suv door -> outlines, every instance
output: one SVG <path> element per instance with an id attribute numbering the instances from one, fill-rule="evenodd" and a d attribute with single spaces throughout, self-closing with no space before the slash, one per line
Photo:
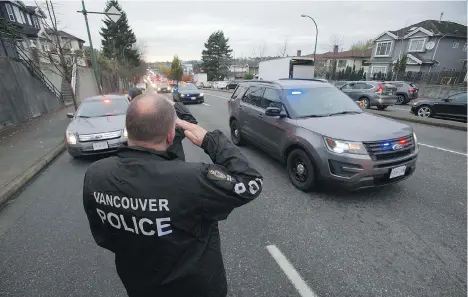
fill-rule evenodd
<path id="1" fill-rule="evenodd" d="M 348 83 L 346 84 L 339 89 L 351 98 L 353 98 L 354 84 L 355 83 Z"/>
<path id="2" fill-rule="evenodd" d="M 281 152 L 280 151 L 283 136 L 286 129 L 286 124 L 283 118 L 268 116 L 264 114 L 266 108 L 270 106 L 280 107 L 286 114 L 283 104 L 281 102 L 279 93 L 276 89 L 266 87 L 262 97 L 261 104 L 262 113 L 259 117 L 258 124 L 256 124 L 254 129 L 256 130 L 259 137 L 259 141 L 264 148 L 274 155 L 279 156 Z"/>
<path id="3" fill-rule="evenodd" d="M 261 103 L 261 99 L 265 88 L 258 86 L 251 86 L 245 93 L 240 102 L 239 109 L 240 119 L 241 123 L 240 124 L 242 133 L 257 143 L 259 138 L 257 134 L 258 132 L 254 129 L 255 125 L 259 123 L 259 114 L 265 114 L 260 107 Z"/>
<path id="4" fill-rule="evenodd" d="M 354 84 L 353 91 L 352 95 L 353 94 L 352 98 L 355 100 L 357 100 L 361 98 L 363 94 L 371 95 L 370 92 L 372 90 L 372 86 L 369 84 L 362 82 L 358 82 Z"/>

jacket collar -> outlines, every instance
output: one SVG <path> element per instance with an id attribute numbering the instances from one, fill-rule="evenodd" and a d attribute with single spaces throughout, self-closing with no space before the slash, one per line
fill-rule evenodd
<path id="1" fill-rule="evenodd" d="M 131 157 L 142 158 L 150 158 L 160 160 L 174 160 L 179 159 L 175 153 L 164 151 L 157 151 L 153 149 L 143 147 L 133 146 L 129 146 L 123 143 L 119 148 L 117 155 L 123 158 Z"/>

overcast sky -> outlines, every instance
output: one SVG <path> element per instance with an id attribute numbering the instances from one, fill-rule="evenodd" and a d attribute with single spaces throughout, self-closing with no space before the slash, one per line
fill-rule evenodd
<path id="1" fill-rule="evenodd" d="M 169 61 L 176 54 L 184 60 L 200 59 L 204 44 L 209 35 L 216 30 L 223 30 L 236 57 L 248 57 L 259 53 L 264 43 L 264 56 L 276 55 L 287 39 L 289 55 L 295 54 L 297 50 L 302 50 L 303 54 L 312 53 L 315 39 L 315 27 L 310 19 L 300 18 L 301 13 L 314 17 L 319 29 L 317 53 L 331 50 L 333 36 L 337 37 L 346 51 L 353 42 L 375 37 L 386 30 L 395 30 L 428 19 L 439 19 L 440 13 L 444 12 L 443 20 L 467 24 L 467 1 L 439 1 L 435 2 L 407 1 L 398 2 L 394 1 L 317 1 L 281 2 L 263 1 L 259 2 L 229 1 L 119 1 L 139 42 L 146 50 L 146 61 Z M 86 40 L 85 46 L 89 44 L 83 16 L 75 11 L 81 10 L 81 1 L 73 1 L 55 0 L 62 28 L 69 33 Z M 101 46 L 99 31 L 102 17 L 98 15 L 89 15 L 89 21 L 93 43 L 96 48 Z M 96 0 L 85 0 L 88 11 L 103 11 L 106 1 Z"/>

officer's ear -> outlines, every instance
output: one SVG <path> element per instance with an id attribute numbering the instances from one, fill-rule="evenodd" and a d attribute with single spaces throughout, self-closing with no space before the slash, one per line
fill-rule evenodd
<path id="1" fill-rule="evenodd" d="M 166 142 L 167 140 L 168 145 L 172 145 L 173 142 L 175 137 L 175 126 L 173 130 L 172 128 L 171 130 L 168 134 L 167 138 Z"/>

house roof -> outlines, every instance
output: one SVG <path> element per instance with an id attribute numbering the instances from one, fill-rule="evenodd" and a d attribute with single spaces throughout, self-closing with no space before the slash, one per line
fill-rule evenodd
<path id="1" fill-rule="evenodd" d="M 388 31 L 401 38 L 406 35 L 410 32 L 412 28 L 423 28 L 431 32 L 435 35 L 447 35 L 457 37 L 462 37 L 466 38 L 467 34 L 467 26 L 453 22 L 447 21 L 430 20 L 426 20 L 403 28 L 395 31 Z"/>
<path id="2" fill-rule="evenodd" d="M 80 41 L 85 42 L 84 40 L 68 33 L 60 30 L 61 31 L 58 31 L 59 36 L 71 39 L 79 40 Z M 48 34 L 53 34 L 53 30 L 52 29 L 48 29 L 46 30 Z"/>
<path id="3" fill-rule="evenodd" d="M 321 54 L 316 54 L 316 60 L 320 59 L 337 58 L 370 58 L 371 56 L 372 49 L 368 49 L 364 50 L 353 50 L 338 52 L 335 54 L 332 52 L 328 52 Z M 315 56 L 312 54 L 308 54 L 310 55 L 306 55 L 303 57 L 311 57 Z"/>

